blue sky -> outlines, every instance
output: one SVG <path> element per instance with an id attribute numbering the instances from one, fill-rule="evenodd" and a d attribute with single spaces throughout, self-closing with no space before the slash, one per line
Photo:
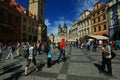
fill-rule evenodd
<path id="1" fill-rule="evenodd" d="M 77 19 L 77 20 L 80 19 L 80 15 L 83 11 L 87 9 L 92 11 L 93 9 L 93 5 L 100 0 L 46 0 L 45 7 L 45 24 L 47 25 L 48 29 L 48 35 L 52 33 L 57 36 L 58 29 L 58 25 L 60 22 L 62 26 L 63 25 L 65 21 L 67 23 L 68 29 L 69 29 L 73 21 Z M 23 6 L 27 8 L 28 8 L 27 1 L 29 0 L 15 0 Z M 104 2 L 107 0 L 101 0 Z"/>

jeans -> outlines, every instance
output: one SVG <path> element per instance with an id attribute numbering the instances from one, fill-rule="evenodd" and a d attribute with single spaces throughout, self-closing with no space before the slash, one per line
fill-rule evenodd
<path id="1" fill-rule="evenodd" d="M 108 74 L 112 74 L 112 71 L 111 60 L 110 58 L 105 58 L 102 54 L 102 69 L 104 72 L 105 66 L 106 64 L 108 69 Z"/>
<path id="2" fill-rule="evenodd" d="M 47 61 L 47 67 L 51 67 L 52 66 L 51 62 L 51 58 L 48 58 Z"/>
<path id="3" fill-rule="evenodd" d="M 58 58 L 57 61 L 61 61 L 60 60 L 63 54 L 63 59 L 67 58 L 65 56 L 65 50 L 64 49 L 60 49 L 60 53 Z"/>

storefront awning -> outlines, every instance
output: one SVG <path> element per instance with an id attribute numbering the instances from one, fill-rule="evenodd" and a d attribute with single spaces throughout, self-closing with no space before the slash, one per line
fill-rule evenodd
<path id="1" fill-rule="evenodd" d="M 91 39 L 104 40 L 108 40 L 109 38 L 105 36 L 97 35 L 85 35 L 84 38 L 87 39 Z"/>

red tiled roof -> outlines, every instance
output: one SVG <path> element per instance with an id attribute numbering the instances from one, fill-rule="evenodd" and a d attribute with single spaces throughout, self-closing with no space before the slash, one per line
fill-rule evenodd
<path id="1" fill-rule="evenodd" d="M 17 3 L 13 0 L 11 0 L 10 5 L 15 7 L 18 12 L 24 12 L 26 9 Z"/>
<path id="2" fill-rule="evenodd" d="M 10 5 L 14 7 L 15 7 L 18 12 L 23 12 L 27 10 L 22 6 L 18 4 L 18 3 L 13 0 L 11 0 Z M 28 16 L 32 17 L 34 15 L 28 11 Z"/>

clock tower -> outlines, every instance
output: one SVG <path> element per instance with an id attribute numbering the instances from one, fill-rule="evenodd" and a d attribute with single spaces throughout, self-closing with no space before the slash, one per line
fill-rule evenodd
<path id="1" fill-rule="evenodd" d="M 45 4 L 45 0 L 29 0 L 29 10 L 34 16 L 34 17 L 38 22 L 39 27 L 38 28 L 38 40 L 41 41 L 46 41 L 47 37 L 47 27 L 44 23 L 44 10 Z"/>

